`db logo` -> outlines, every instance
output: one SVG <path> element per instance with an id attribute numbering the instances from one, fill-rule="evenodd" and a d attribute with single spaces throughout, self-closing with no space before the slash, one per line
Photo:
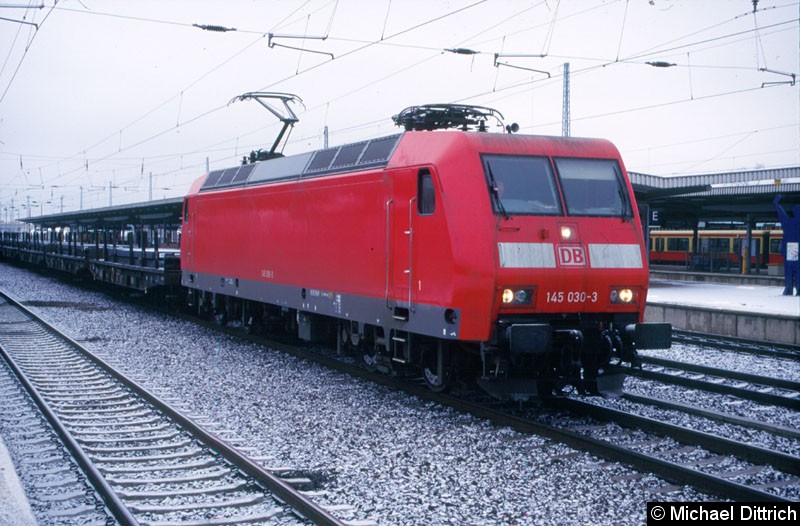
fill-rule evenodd
<path id="1" fill-rule="evenodd" d="M 563 245 L 558 245 L 557 250 L 558 260 L 559 266 L 586 266 L 586 258 L 583 246 L 569 245 L 567 246 Z"/>

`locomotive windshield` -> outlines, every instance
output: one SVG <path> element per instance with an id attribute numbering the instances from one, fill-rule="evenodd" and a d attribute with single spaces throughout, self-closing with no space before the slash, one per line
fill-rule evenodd
<path id="1" fill-rule="evenodd" d="M 612 159 L 555 158 L 554 162 L 559 175 L 567 209 L 569 215 L 604 216 L 616 216 L 627 217 L 631 216 L 630 201 L 623 181 L 618 163 Z"/>
<path id="2" fill-rule="evenodd" d="M 628 217 L 632 215 L 630 201 L 618 162 L 610 159 L 560 158 L 553 159 L 558 176 L 558 185 L 549 157 L 485 155 L 483 161 L 494 211 L 507 217 L 511 215 L 560 215 L 562 210 L 558 187 L 562 190 L 568 216 L 611 216 Z"/>
<path id="3" fill-rule="evenodd" d="M 553 172 L 548 157 L 514 156 L 497 156 L 484 156 L 483 160 L 495 212 L 508 216 L 510 214 L 535 215 L 556 215 L 562 213 Z"/>

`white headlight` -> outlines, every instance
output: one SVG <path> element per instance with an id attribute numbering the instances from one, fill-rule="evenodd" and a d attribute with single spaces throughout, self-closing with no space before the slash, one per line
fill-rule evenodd
<path id="1" fill-rule="evenodd" d="M 502 299 L 503 303 L 507 304 L 511 303 L 514 299 L 514 291 L 510 289 L 504 289 L 502 296 Z"/>

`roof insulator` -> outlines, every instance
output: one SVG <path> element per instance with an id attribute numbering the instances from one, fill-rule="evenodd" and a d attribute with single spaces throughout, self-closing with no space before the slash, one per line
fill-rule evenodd
<path id="1" fill-rule="evenodd" d="M 222 26 L 216 25 L 210 25 L 192 24 L 193 26 L 204 30 L 216 32 L 221 32 L 236 31 L 236 28 L 230 28 Z"/>
<path id="2" fill-rule="evenodd" d="M 670 67 L 677 66 L 677 64 L 663 61 L 651 61 L 645 63 L 654 67 L 665 68 Z"/>
<path id="3" fill-rule="evenodd" d="M 447 52 L 455 53 L 453 54 L 472 55 L 479 54 L 480 52 L 478 51 L 466 48 L 448 48 L 444 50 Z"/>

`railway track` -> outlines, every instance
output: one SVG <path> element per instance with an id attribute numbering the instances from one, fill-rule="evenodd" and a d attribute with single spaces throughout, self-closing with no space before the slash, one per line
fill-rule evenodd
<path id="1" fill-rule="evenodd" d="M 652 473 L 670 482 L 690 486 L 714 495 L 738 500 L 785 501 L 778 493 L 781 487 L 789 486 L 791 490 L 800 484 L 793 470 L 782 474 L 769 465 L 777 463 L 797 464 L 797 457 L 765 454 L 751 448 L 749 452 L 732 452 L 723 441 L 714 446 L 704 445 L 690 433 L 684 433 L 676 438 L 677 432 L 651 428 L 631 422 L 630 417 L 607 411 L 602 415 L 589 416 L 577 406 L 563 407 L 564 422 L 553 425 L 522 415 L 513 407 L 433 393 L 419 382 L 405 378 L 394 378 L 370 373 L 348 359 L 340 359 L 332 348 L 321 352 L 271 341 L 256 336 L 243 334 L 238 328 L 217 328 L 229 333 L 369 380 L 401 390 L 425 400 L 430 400 L 523 432 L 543 436 L 606 460 L 618 462 L 633 467 L 645 476 Z M 681 408 L 673 404 L 664 408 L 689 414 L 693 411 L 704 411 L 698 408 Z M 785 428 L 776 432 L 797 440 L 796 430 Z M 644 402 L 633 395 L 625 395 L 629 400 L 659 406 L 655 399 Z M 754 426 L 773 432 L 775 426 L 754 422 Z M 716 417 L 721 421 L 737 418 L 720 414 Z M 718 474 L 714 472 L 713 465 L 723 468 Z M 698 467 L 703 465 L 713 466 L 702 471 Z M 746 480 L 760 475 L 761 480 Z M 675 453 L 664 458 L 666 453 L 671 451 Z"/>
<path id="2" fill-rule="evenodd" d="M 15 463 L 22 468 L 20 474 L 26 487 L 31 508 L 39 519 L 42 526 L 60 525 L 78 522 L 88 525 L 116 524 L 115 520 L 106 509 L 99 494 L 87 482 L 80 467 L 22 387 L 4 361 L 0 360 L 0 428 L 6 445 L 16 459 Z"/>
<path id="3" fill-rule="evenodd" d="M 492 408 L 481 402 L 475 403 L 460 398 L 441 400 L 455 408 L 488 418 L 500 425 L 507 425 L 522 432 L 533 433 L 562 442 L 576 449 L 588 452 L 603 459 L 623 463 L 642 473 L 651 473 L 673 483 L 692 486 L 697 489 L 723 498 L 744 501 L 790 501 L 768 490 L 772 488 L 799 487 L 800 458 L 762 448 L 746 445 L 685 427 L 665 423 L 658 419 L 639 416 L 627 411 L 619 411 L 595 405 L 587 401 L 561 398 L 549 401 L 547 405 L 560 410 L 556 414 L 528 416 L 508 407 Z M 790 466 L 787 471 L 779 471 L 785 465 Z"/>
<path id="4" fill-rule="evenodd" d="M 331 351 L 327 354 L 257 337 L 232 329 L 222 330 L 359 377 L 406 392 L 422 399 L 436 402 L 524 433 L 539 435 L 607 460 L 625 464 L 643 473 L 651 473 L 674 483 L 692 486 L 699 490 L 728 499 L 744 501 L 769 501 L 780 502 L 789 500 L 769 490 L 800 486 L 800 457 L 744 444 L 680 426 L 666 424 L 657 420 L 565 398 L 554 400 L 554 407 L 561 409 L 562 421 L 556 424 L 542 422 L 537 416 L 524 416 L 515 406 L 482 399 L 475 402 L 473 393 L 455 396 L 429 390 L 421 379 L 394 377 L 372 372 L 350 361 L 342 359 Z M 720 413 L 714 413 L 715 420 L 744 425 L 796 439 L 799 435 L 795 430 L 753 422 Z M 704 410 L 673 405 L 664 409 L 678 410 L 689 414 Z M 638 397 L 638 402 L 658 406 L 658 400 Z M 637 400 L 636 395 L 624 395 L 631 400 Z M 705 417 L 710 417 L 711 411 L 706 411 Z"/>
<path id="5" fill-rule="evenodd" d="M 52 427 L 109 513 L 120 524 L 146 524 L 156 526 L 186 525 L 261 524 L 277 519 L 282 524 L 318 524 L 342 526 L 349 523 L 336 517 L 292 485 L 301 481 L 284 479 L 250 459 L 120 373 L 4 294 L 0 298 L 0 352 L 11 370 Z M 21 403 L 27 397 L 18 395 L 3 401 L 7 408 L 17 400 Z M 91 498 L 72 490 L 77 499 Z M 19 425 L 27 425 L 25 417 L 20 416 Z M 22 415 L 26 412 L 21 404 L 16 410 Z M 369 521 L 355 521 L 348 524 L 369 524 Z M 54 500 L 67 498 L 62 494 L 54 496 Z"/>
<path id="6" fill-rule="evenodd" d="M 761 446 L 730 439 L 717 432 L 698 431 L 686 425 L 670 423 L 668 417 L 655 418 L 638 414 L 630 405 L 652 406 L 660 402 L 639 396 L 627 398 L 632 404 L 626 404 L 625 411 L 602 406 L 589 401 L 565 398 L 554 400 L 553 405 L 574 415 L 583 415 L 591 420 L 571 427 L 592 437 L 612 438 L 616 443 L 633 451 L 644 451 L 673 465 L 690 469 L 689 478 L 696 477 L 697 484 L 717 484 L 727 492 L 724 496 L 737 499 L 752 498 L 756 500 L 784 500 L 768 491 L 774 488 L 800 488 L 800 457 Z M 767 429 L 742 419 L 734 422 L 723 414 L 707 412 L 702 417 L 745 427 Z M 800 437 L 796 431 L 780 429 L 769 429 L 778 434 L 796 439 Z M 689 408 L 672 405 L 669 409 L 690 412 Z"/>
<path id="7" fill-rule="evenodd" d="M 789 486 L 800 487 L 800 479 L 796 476 L 800 467 L 800 458 L 746 445 L 677 426 L 672 426 L 653 419 L 607 409 L 585 402 L 567 399 L 554 399 L 554 406 L 563 410 L 560 415 L 553 418 L 559 423 L 546 423 L 535 417 L 520 416 L 516 410 L 507 406 L 494 407 L 484 401 L 474 402 L 464 398 L 426 392 L 426 387 L 409 386 L 407 382 L 400 388 L 416 395 L 492 421 L 524 433 L 536 434 L 554 440 L 609 461 L 622 463 L 642 473 L 651 473 L 671 482 L 692 487 L 724 498 L 743 501 L 767 501 L 780 502 L 789 500 L 766 490 Z M 747 476 L 760 474 L 772 477 L 768 482 L 747 482 Z M 786 473 L 774 468 L 773 464 L 781 465 L 785 462 L 792 467 Z M 702 472 L 699 468 L 705 465 L 712 467 Z M 721 466 L 721 470 L 714 472 L 713 465 Z M 589 421 L 575 416 L 590 417 Z"/>
<path id="8" fill-rule="evenodd" d="M 650 380 L 737 397 L 757 402 L 796 410 L 800 410 L 800 382 L 693 364 L 661 358 L 642 356 L 643 368 L 629 370 L 630 375 Z"/>
<path id="9" fill-rule="evenodd" d="M 768 357 L 779 358 L 800 359 L 800 346 L 794 345 L 760 341 L 724 336 L 673 329 L 673 343 L 678 343 L 697 346 L 701 348 L 710 347 L 741 352 Z"/>

